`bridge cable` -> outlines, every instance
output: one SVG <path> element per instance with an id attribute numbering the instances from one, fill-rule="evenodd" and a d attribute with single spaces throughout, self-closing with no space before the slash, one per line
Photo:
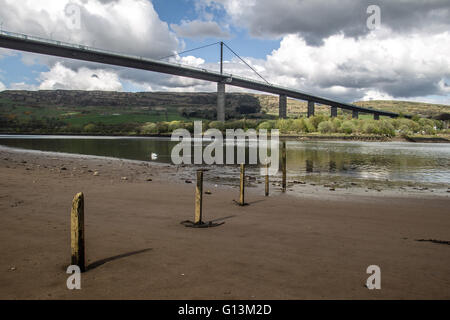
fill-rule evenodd
<path id="1" fill-rule="evenodd" d="M 234 51 L 225 43 L 223 43 L 229 50 L 245 64 L 254 72 L 262 79 L 268 84 L 271 85 L 267 80 L 263 77 L 251 66 L 243 59 Z"/>
<path id="2" fill-rule="evenodd" d="M 195 48 L 181 52 L 177 53 L 177 52 L 174 54 L 157 59 L 159 60 L 163 60 L 172 57 L 176 56 L 193 51 L 205 48 L 219 44 L 221 43 L 219 42 L 214 43 L 210 44 Z"/>

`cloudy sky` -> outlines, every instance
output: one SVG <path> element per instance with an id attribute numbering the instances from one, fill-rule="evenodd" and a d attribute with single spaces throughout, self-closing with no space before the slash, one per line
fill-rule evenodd
<path id="1" fill-rule="evenodd" d="M 179 55 L 175 53 L 223 40 L 259 72 L 269 82 L 348 102 L 364 99 L 395 99 L 450 104 L 450 0 L 322 0 L 63 0 L 0 0 L 0 23 L 2 30 L 23 33 L 157 59 L 173 55 L 165 60 L 215 70 L 219 69 L 219 46 L 217 45 Z M 103 65 L 0 49 L 0 89 L 62 89 L 148 91 L 216 91 L 216 84 L 189 79 Z M 257 79 L 257 75 L 226 50 L 224 72 Z M 380 7 L 380 20 L 375 19 L 374 12 L 367 9 L 371 4 Z M 239 90 L 228 86 L 227 91 Z"/>

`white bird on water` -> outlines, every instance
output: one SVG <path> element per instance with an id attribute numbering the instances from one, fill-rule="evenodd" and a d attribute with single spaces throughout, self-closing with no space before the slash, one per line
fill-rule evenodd
<path id="1" fill-rule="evenodd" d="M 158 155 L 155 153 L 151 153 L 151 160 L 157 160 L 158 159 Z"/>

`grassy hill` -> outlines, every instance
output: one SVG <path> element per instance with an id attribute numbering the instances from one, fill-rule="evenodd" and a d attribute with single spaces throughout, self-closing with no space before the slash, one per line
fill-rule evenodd
<path id="1" fill-rule="evenodd" d="M 450 113 L 450 105 L 443 105 L 418 102 L 373 100 L 374 101 L 362 101 L 354 102 L 354 104 L 363 107 L 377 109 L 379 110 L 412 115 L 417 115 L 421 117 L 434 117 L 444 113 Z M 278 115 L 278 96 L 258 95 L 254 95 L 259 99 L 262 110 L 269 114 Z M 294 116 L 305 115 L 307 112 L 307 103 L 302 101 L 292 99 L 288 99 L 287 109 L 289 116 Z M 325 113 L 329 114 L 330 110 L 329 106 L 316 106 L 316 113 Z"/>
<path id="2" fill-rule="evenodd" d="M 102 123 L 108 125 L 118 125 L 126 123 L 140 123 L 183 120 L 190 121 L 200 119 L 214 120 L 216 116 L 216 93 L 186 93 L 152 92 L 135 93 L 119 92 L 84 91 L 71 91 L 57 90 L 55 91 L 8 91 L 0 92 L 0 118 L 25 122 L 40 120 L 64 123 L 73 126 L 84 126 L 90 123 Z M 231 93 L 227 95 L 227 119 L 248 118 L 272 118 L 278 116 L 278 96 L 258 94 Z M 366 101 L 354 103 L 360 106 L 388 111 L 425 117 L 433 117 L 445 113 L 450 113 L 450 106 L 425 103 L 398 101 Z M 299 100 L 288 99 L 287 110 L 290 117 L 306 116 L 307 111 L 307 103 Z M 329 114 L 330 110 L 328 106 L 317 105 L 316 114 Z M 361 118 L 372 118 L 372 115 L 361 115 Z M 340 114 L 347 111 L 338 110 Z"/>

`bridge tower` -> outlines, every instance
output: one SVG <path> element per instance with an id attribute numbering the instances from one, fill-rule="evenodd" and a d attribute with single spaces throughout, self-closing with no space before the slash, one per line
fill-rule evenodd
<path id="1" fill-rule="evenodd" d="M 285 119 L 287 116 L 287 96 L 283 94 L 279 95 L 279 118 L 281 119 Z"/>
<path id="2" fill-rule="evenodd" d="M 331 107 L 331 116 L 332 118 L 337 117 L 337 112 L 338 110 L 337 109 L 339 108 L 332 106 Z"/>
<path id="3" fill-rule="evenodd" d="M 315 103 L 312 101 L 308 101 L 307 117 L 310 118 L 308 117 L 314 116 L 315 110 Z"/>
<path id="4" fill-rule="evenodd" d="M 223 82 L 218 82 L 217 91 L 217 120 L 223 122 L 225 121 L 226 103 L 225 87 L 225 83 Z M 224 44 L 221 40 L 220 45 L 220 73 L 223 74 L 223 46 Z"/>

